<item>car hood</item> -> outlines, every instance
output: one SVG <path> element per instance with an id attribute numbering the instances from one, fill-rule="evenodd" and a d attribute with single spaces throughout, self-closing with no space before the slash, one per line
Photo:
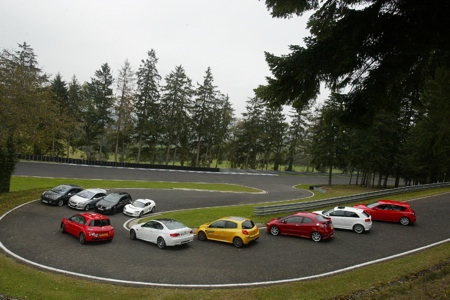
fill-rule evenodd
<path id="1" fill-rule="evenodd" d="M 77 203 L 81 203 L 86 201 L 90 199 L 88 199 L 84 198 L 77 195 L 75 195 L 71 197 L 70 200 L 71 201 Z"/>
<path id="2" fill-rule="evenodd" d="M 129 211 L 134 212 L 138 211 L 139 212 L 143 210 L 143 208 L 136 207 L 131 204 L 127 204 L 125 207 L 126 210 Z"/>
<path id="3" fill-rule="evenodd" d="M 101 200 L 96 204 L 99 205 L 100 205 L 107 208 L 112 207 L 118 203 L 112 203 L 108 201 L 102 200 Z"/>
<path id="4" fill-rule="evenodd" d="M 57 199 L 61 197 L 62 196 L 64 195 L 57 193 L 56 193 L 52 191 L 47 191 L 45 192 L 44 192 L 43 196 L 49 199 Z"/>

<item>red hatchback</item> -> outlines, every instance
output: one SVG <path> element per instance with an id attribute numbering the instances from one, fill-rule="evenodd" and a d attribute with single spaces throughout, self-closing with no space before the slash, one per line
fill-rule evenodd
<path id="1" fill-rule="evenodd" d="M 62 233 L 68 233 L 78 238 L 80 243 L 83 244 L 86 242 L 99 241 L 111 241 L 114 237 L 114 228 L 111 226 L 109 218 L 101 214 L 95 213 L 79 213 L 67 219 L 65 218 L 61 221 L 60 228 Z"/>
<path id="2" fill-rule="evenodd" d="M 323 239 L 328 239 L 334 235 L 334 226 L 330 220 L 319 214 L 308 212 L 298 212 L 288 216 L 272 219 L 266 223 L 266 231 L 274 235 L 292 235 L 306 238 L 310 238 L 317 243 Z"/>
<path id="3" fill-rule="evenodd" d="M 372 216 L 372 220 L 392 222 L 398 222 L 403 225 L 408 225 L 414 223 L 416 219 L 415 211 L 411 208 L 409 203 L 390 200 L 380 200 L 376 202 L 369 204 L 360 204 L 353 207 L 364 209 L 363 210 Z"/>

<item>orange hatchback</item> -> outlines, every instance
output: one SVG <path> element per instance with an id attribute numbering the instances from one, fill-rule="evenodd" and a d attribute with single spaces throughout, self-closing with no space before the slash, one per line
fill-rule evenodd
<path id="1" fill-rule="evenodd" d="M 234 244 L 235 247 L 239 248 L 256 240 L 260 237 L 260 232 L 257 226 L 253 222 L 253 221 L 247 218 L 235 216 L 228 217 L 225 217 L 212 222 L 201 225 L 196 231 L 196 235 L 200 241 L 211 240 L 225 242 Z"/>

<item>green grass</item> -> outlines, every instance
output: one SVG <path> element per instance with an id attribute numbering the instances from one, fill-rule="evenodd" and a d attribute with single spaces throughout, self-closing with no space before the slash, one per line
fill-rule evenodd
<path id="1" fill-rule="evenodd" d="M 400 299 L 406 293 L 410 293 L 407 299 L 444 298 L 450 295 L 449 285 L 450 279 L 450 242 L 436 247 L 410 255 L 336 275 L 320 279 L 262 287 L 219 289 L 179 289 L 121 286 L 81 279 L 40 270 L 17 262 L 4 254 L 0 254 L 0 294 L 22 299 L 106 299 L 110 300 L 123 299 L 285 299 L 343 299 L 346 295 L 359 294 L 358 299 Z M 13 177 L 11 193 L 0 195 L 0 215 L 20 204 L 38 198 L 43 191 L 42 187 L 50 187 L 68 181 L 60 179 L 45 179 Z M 198 224 L 221 216 L 234 214 L 253 217 L 253 205 L 248 205 L 199 209 L 166 213 L 163 215 L 176 217 L 187 224 Z M 93 186 L 128 188 L 128 184 L 145 189 L 158 183 L 127 181 L 82 181 L 85 188 Z M 333 195 L 333 197 L 361 191 L 360 187 L 338 186 L 326 194 L 319 194 L 307 200 L 317 199 Z M 450 191 L 448 188 L 394 196 L 389 198 L 400 200 L 407 200 Z M 444 266 L 437 271 L 432 271 L 423 276 L 415 276 L 439 264 Z M 406 283 L 398 283 L 404 278 L 410 278 Z M 274 216 L 263 216 L 263 221 Z M 179 183 L 172 183 L 174 188 Z M 165 188 L 171 188 L 169 183 Z M 192 187 L 198 184 L 188 185 Z"/>

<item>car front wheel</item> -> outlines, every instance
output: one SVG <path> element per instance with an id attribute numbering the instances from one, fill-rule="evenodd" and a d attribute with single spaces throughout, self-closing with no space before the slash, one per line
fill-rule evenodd
<path id="1" fill-rule="evenodd" d="M 66 233 L 65 226 L 64 222 L 63 224 L 62 222 L 60 228 L 62 233 Z"/>
<path id="2" fill-rule="evenodd" d="M 87 204 L 84 209 L 86 211 L 90 210 L 90 206 L 91 205 Z"/>
<path id="3" fill-rule="evenodd" d="M 85 234 L 82 232 L 81 232 L 79 237 L 79 241 L 81 244 L 85 244 L 86 240 Z"/>
<path id="4" fill-rule="evenodd" d="M 200 241 L 205 241 L 207 239 L 206 234 L 202 231 L 200 231 L 197 236 Z"/>
<path id="5" fill-rule="evenodd" d="M 276 226 L 272 226 L 270 229 L 270 233 L 275 236 L 278 235 L 279 235 L 280 231 L 278 227 Z"/>
<path id="6" fill-rule="evenodd" d="M 355 226 L 354 224 L 353 231 L 359 234 L 364 232 L 364 227 L 362 225 L 358 224 L 356 224 Z"/>
<path id="7" fill-rule="evenodd" d="M 311 235 L 311 239 L 315 242 L 320 242 L 322 239 L 322 235 L 318 232 L 313 232 Z"/>
<path id="8" fill-rule="evenodd" d="M 58 201 L 57 204 L 59 207 L 63 206 L 64 205 L 64 201 L 62 199 Z"/>
<path id="9" fill-rule="evenodd" d="M 157 244 L 158 248 L 162 249 L 166 247 L 166 244 L 164 238 L 160 237 L 157 240 Z"/>
<path id="10" fill-rule="evenodd" d="M 400 218 L 400 224 L 405 226 L 409 225 L 410 221 L 409 218 L 405 217 L 401 217 L 403 218 Z"/>
<path id="11" fill-rule="evenodd" d="M 130 230 L 130 238 L 133 240 L 137 239 L 136 238 L 136 234 L 135 230 L 131 229 L 133 230 Z"/>

